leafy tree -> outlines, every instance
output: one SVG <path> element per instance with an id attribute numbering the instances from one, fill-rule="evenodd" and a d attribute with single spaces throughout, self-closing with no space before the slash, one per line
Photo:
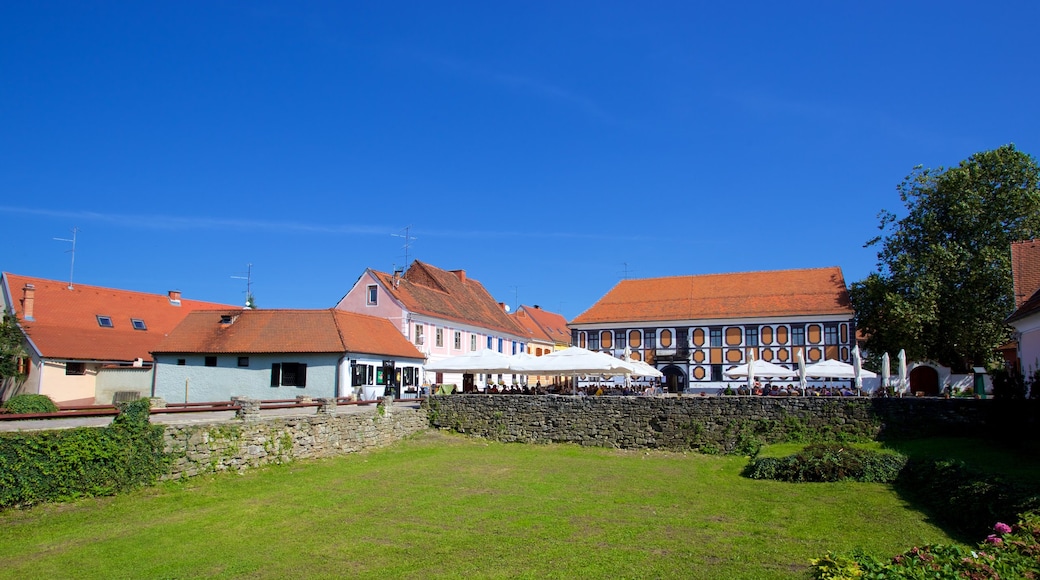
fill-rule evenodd
<path id="1" fill-rule="evenodd" d="M 897 188 L 908 213 L 900 219 L 886 210 L 879 213 L 881 235 L 867 242 L 866 247 L 880 245 L 877 272 L 852 285 L 851 292 L 858 328 L 867 335 L 867 348 L 876 355 L 905 349 L 909 358 L 934 360 L 959 372 L 995 361 L 995 349 L 1011 337 L 1011 330 L 1003 321 L 1014 309 L 1010 251 L 1010 243 L 1040 236 L 1040 168 L 1033 157 L 1008 146 L 975 154 L 955 167 L 934 169 L 915 168 Z"/>
<path id="2" fill-rule="evenodd" d="M 0 327 L 0 395 L 4 392 L 8 387 L 25 379 L 26 375 L 26 369 L 20 367 L 19 361 L 26 356 L 22 341 L 23 335 L 18 323 L 16 316 L 9 314 L 4 314 Z"/>

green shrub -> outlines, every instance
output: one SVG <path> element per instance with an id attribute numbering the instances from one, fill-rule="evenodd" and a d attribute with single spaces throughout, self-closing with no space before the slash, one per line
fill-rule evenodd
<path id="1" fill-rule="evenodd" d="M 929 509 L 934 518 L 961 533 L 976 535 L 984 532 L 993 521 L 1013 521 L 1018 514 L 1040 509 L 1040 488 L 1010 481 L 1002 477 L 968 468 L 963 462 L 950 460 L 915 460 L 909 462 L 896 482 L 901 491 Z"/>
<path id="2" fill-rule="evenodd" d="M 894 482 L 907 461 L 906 457 L 896 454 L 860 449 L 836 443 L 818 443 L 808 446 L 797 454 L 781 458 L 760 458 L 750 461 L 744 472 L 745 476 L 754 479 L 768 479 L 791 482 L 832 482 L 848 480 L 867 482 Z"/>
<path id="3" fill-rule="evenodd" d="M 842 580 L 864 578 L 908 578 L 966 578 L 976 580 L 993 579 L 1040 578 L 1040 516 L 1031 513 L 1023 515 L 1014 527 L 999 523 L 992 527 L 993 532 L 973 550 L 956 546 L 934 545 L 913 548 L 887 561 L 881 561 L 858 550 L 850 556 L 830 553 L 811 562 L 812 578 L 819 580 Z"/>
<path id="4" fill-rule="evenodd" d="M 8 412 L 17 414 L 36 413 L 53 413 L 59 410 L 56 404 L 46 395 L 34 394 L 19 394 L 11 397 L 3 406 Z"/>
<path id="5" fill-rule="evenodd" d="M 163 427 L 149 424 L 149 400 L 144 399 L 121 405 L 121 412 L 108 427 L 86 427 L 49 431 L 8 432 L 0 434 L 0 507 L 28 506 L 47 501 L 62 501 L 85 496 L 109 495 L 154 482 L 167 468 L 170 458 L 163 453 Z"/>

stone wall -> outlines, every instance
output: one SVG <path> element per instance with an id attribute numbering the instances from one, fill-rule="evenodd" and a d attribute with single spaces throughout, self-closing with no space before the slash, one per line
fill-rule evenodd
<path id="1" fill-rule="evenodd" d="M 334 400 L 322 405 L 314 415 L 286 417 L 264 417 L 259 414 L 259 401 L 236 400 L 242 407 L 238 418 L 221 422 L 168 425 L 165 430 L 165 452 L 174 456 L 170 471 L 163 479 L 176 479 L 206 473 L 232 470 L 237 471 L 268 464 L 282 463 L 302 459 L 342 455 L 385 446 L 429 427 L 426 411 L 422 409 L 394 407 L 388 398 L 368 412 L 337 414 Z"/>
<path id="2" fill-rule="evenodd" d="M 549 443 L 558 442 L 625 448 L 701 449 L 708 451 L 732 451 L 751 438 L 767 442 L 813 436 L 836 437 L 841 434 L 863 437 L 946 435 L 975 435 L 1014 425 L 1018 429 L 1036 432 L 1039 401 L 1009 401 L 911 398 L 893 399 L 813 397 L 612 397 L 451 395 L 430 397 L 428 404 L 431 426 L 507 442 Z"/>

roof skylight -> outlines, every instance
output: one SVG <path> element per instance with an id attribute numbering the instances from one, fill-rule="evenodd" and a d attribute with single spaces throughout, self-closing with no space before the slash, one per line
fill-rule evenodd
<path id="1" fill-rule="evenodd" d="M 107 328 L 113 328 L 114 326 L 111 316 L 100 315 L 96 315 L 97 321 L 100 327 Z"/>

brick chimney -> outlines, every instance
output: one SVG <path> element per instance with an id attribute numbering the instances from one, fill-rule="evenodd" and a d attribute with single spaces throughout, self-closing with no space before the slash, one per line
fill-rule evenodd
<path id="1" fill-rule="evenodd" d="M 455 274 L 461 282 L 465 283 L 466 281 L 466 274 L 465 270 L 452 270 L 451 272 Z"/>
<path id="2" fill-rule="evenodd" d="M 34 310 L 35 288 L 33 284 L 26 284 L 23 288 L 23 297 L 21 301 L 22 305 L 22 318 L 29 321 L 34 320 Z"/>

